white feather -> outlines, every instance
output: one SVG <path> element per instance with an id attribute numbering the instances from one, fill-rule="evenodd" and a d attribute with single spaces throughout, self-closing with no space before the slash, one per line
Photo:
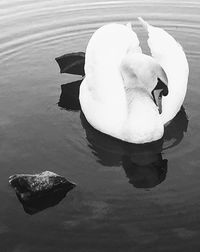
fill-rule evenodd
<path id="1" fill-rule="evenodd" d="M 166 73 L 168 80 L 168 84 L 169 94 L 165 97 L 163 97 L 162 102 L 162 118 L 164 125 L 169 121 L 174 118 L 174 117 L 180 109 L 183 103 L 186 94 L 188 81 L 189 69 L 188 63 L 184 52 L 180 44 L 169 34 L 164 30 L 160 28 L 150 25 L 141 18 L 138 18 L 141 22 L 143 26 L 147 31 L 149 36 L 148 43 L 152 55 L 156 60 L 162 67 Z"/>
<path id="2" fill-rule="evenodd" d="M 82 110 L 90 124 L 95 128 L 100 131 L 125 141 L 135 143 L 142 143 L 154 141 L 162 137 L 164 130 L 164 123 L 173 118 L 178 111 L 183 101 L 186 90 L 188 74 L 188 70 L 187 61 L 181 48 L 173 38 L 162 29 L 151 26 L 140 18 L 140 20 L 145 28 L 149 33 L 149 38 L 148 42 L 154 59 L 142 53 L 136 33 L 133 31 L 130 23 L 126 25 L 116 24 L 109 24 L 102 27 L 95 32 L 91 38 L 86 49 L 85 70 L 86 75 L 80 87 L 80 102 Z M 163 102 L 163 112 L 160 116 L 158 110 L 151 96 L 151 92 L 157 83 L 157 75 L 162 74 L 160 64 L 166 72 L 169 83 L 169 96 Z M 174 72 L 172 68 L 179 62 L 180 70 L 177 65 Z M 182 70 L 184 72 L 181 76 Z M 177 83 L 176 87 L 173 86 Z"/>

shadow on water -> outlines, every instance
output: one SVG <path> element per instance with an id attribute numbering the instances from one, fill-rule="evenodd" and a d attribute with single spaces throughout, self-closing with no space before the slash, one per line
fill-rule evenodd
<path id="1" fill-rule="evenodd" d="M 167 171 L 167 160 L 162 158 L 162 153 L 163 139 L 151 143 L 143 144 L 135 144 L 127 143 L 104 134 L 94 129 L 87 121 L 81 112 L 81 121 L 84 128 L 86 132 L 86 137 L 89 143 L 89 146 L 99 162 L 103 165 L 108 166 L 122 166 L 129 181 L 134 187 L 139 188 L 151 188 L 161 183 L 165 179 Z"/>
<path id="2" fill-rule="evenodd" d="M 79 95 L 79 88 L 82 80 L 78 80 L 70 83 L 61 85 L 61 93 L 60 98 L 58 104 L 58 106 L 64 109 L 69 110 L 76 111 L 80 111 L 81 107 L 80 108 Z"/>
<path id="3" fill-rule="evenodd" d="M 188 126 L 188 119 L 184 108 L 182 107 L 177 115 L 165 129 L 165 132 L 163 138 L 155 142 L 144 144 L 132 144 L 121 141 L 98 131 L 91 126 L 87 121 L 83 113 L 80 112 L 81 123 L 86 133 L 86 138 L 88 142 L 88 145 L 92 151 L 98 162 L 105 166 L 122 166 L 129 181 L 135 188 L 152 188 L 164 181 L 167 173 L 167 159 L 163 159 L 162 154 L 164 150 L 171 148 L 180 143 L 183 138 Z M 58 104 L 61 108 L 72 111 L 81 111 L 79 100 L 79 89 L 82 79 L 77 81 L 61 85 L 61 95 Z M 163 147 L 165 142 L 170 142 L 170 145 Z"/>

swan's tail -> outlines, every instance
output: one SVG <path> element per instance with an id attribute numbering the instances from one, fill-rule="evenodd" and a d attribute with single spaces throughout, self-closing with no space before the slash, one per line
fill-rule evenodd
<path id="1" fill-rule="evenodd" d="M 129 22 L 125 25 L 132 31 L 133 31 L 132 24 L 133 23 Z"/>
<path id="2" fill-rule="evenodd" d="M 150 26 L 147 22 L 142 19 L 144 18 L 138 17 L 138 19 L 141 23 L 145 30 L 146 29 L 148 31 Z"/>

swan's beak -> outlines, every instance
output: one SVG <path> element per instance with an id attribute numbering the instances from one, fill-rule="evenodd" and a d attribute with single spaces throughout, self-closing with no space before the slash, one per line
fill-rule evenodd
<path id="1" fill-rule="evenodd" d="M 166 84 L 164 83 L 158 78 L 158 82 L 156 86 L 152 92 L 152 95 L 155 103 L 158 107 L 159 112 L 161 115 L 162 111 L 162 96 L 164 96 L 168 95 L 168 88 Z"/>
<path id="2" fill-rule="evenodd" d="M 153 93 L 153 97 L 154 101 L 158 108 L 160 115 L 162 112 L 162 89 L 156 89 L 158 90 L 154 90 Z"/>

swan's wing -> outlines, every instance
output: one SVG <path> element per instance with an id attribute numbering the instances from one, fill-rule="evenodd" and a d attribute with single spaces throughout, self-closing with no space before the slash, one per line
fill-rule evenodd
<path id="1" fill-rule="evenodd" d="M 128 52 L 135 53 L 142 53 L 142 49 L 141 49 L 139 40 L 137 34 L 134 32 L 132 23 L 130 22 L 126 24 L 127 27 L 132 34 L 133 37 L 132 42 L 128 50 Z"/>
<path id="2" fill-rule="evenodd" d="M 92 36 L 89 42 L 86 50 L 85 65 L 85 71 L 87 82 L 88 87 L 95 97 L 101 97 L 102 100 L 118 104 L 122 99 L 117 98 L 123 95 L 125 100 L 125 94 L 122 76 L 119 70 L 122 60 L 127 53 L 137 52 L 141 53 L 141 49 L 139 45 L 139 41 L 137 35 L 132 29 L 130 24 L 126 25 L 112 23 L 103 26 L 96 30 Z M 112 99 L 109 98 L 112 96 Z"/>
<path id="3" fill-rule="evenodd" d="M 129 52 L 141 52 L 141 50 L 137 36 L 129 25 L 128 26 L 120 24 L 111 23 L 103 26 L 96 30 L 90 39 L 86 49 L 85 66 L 85 78 L 81 84 L 80 89 L 80 102 L 82 110 L 87 119 L 93 127 L 105 133 L 119 138 L 121 130 L 127 117 L 127 106 L 126 95 L 124 87 L 123 80 L 120 70 L 120 66 L 123 58 Z"/>
<path id="4" fill-rule="evenodd" d="M 161 115 L 164 123 L 166 123 L 172 119 L 177 113 L 180 109 L 186 94 L 187 86 L 189 71 L 188 63 L 184 52 L 180 44 L 169 34 L 164 30 L 160 28 L 150 25 L 145 21 L 141 18 L 139 18 L 143 26 L 147 31 L 149 36 L 148 40 L 148 44 L 150 48 L 152 55 L 162 67 L 166 73 L 168 80 L 168 84 L 169 94 L 165 97 L 163 97 L 162 104 L 162 111 L 163 111 Z"/>

